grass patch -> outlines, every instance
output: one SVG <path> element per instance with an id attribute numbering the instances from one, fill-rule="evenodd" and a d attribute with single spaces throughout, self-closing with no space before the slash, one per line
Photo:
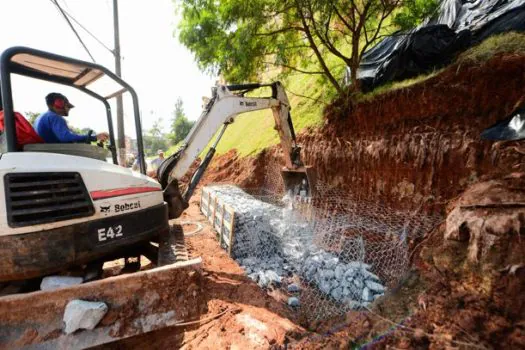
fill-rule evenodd
<path id="1" fill-rule="evenodd" d="M 511 53 L 525 55 L 525 34 L 512 32 L 502 34 L 493 36 L 485 40 L 477 46 L 471 48 L 460 55 L 458 59 L 459 63 L 466 62 L 473 63 L 471 62 L 478 63 L 485 62 L 496 55 L 506 53 Z"/>
<path id="2" fill-rule="evenodd" d="M 234 123 L 228 127 L 222 139 L 217 146 L 217 154 L 222 154 L 226 153 L 232 149 L 236 149 L 240 156 L 256 155 L 266 148 L 278 144 L 280 141 L 278 133 L 274 128 L 275 123 L 271 109 L 241 114 L 236 117 Z M 327 96 L 327 89 L 323 89 L 323 85 L 319 84 L 316 76 L 301 74 L 292 74 L 281 80 L 281 81 L 287 93 L 291 107 L 291 115 L 296 133 L 299 133 L 306 128 L 320 126 L 323 121 L 322 111 L 324 107 L 330 100 Z M 203 155 L 207 152 L 207 148 L 200 154 Z M 273 81 L 271 78 L 263 82 Z M 304 95 L 309 97 L 302 97 L 298 95 Z"/>
<path id="3" fill-rule="evenodd" d="M 361 94 L 357 96 L 357 102 L 365 102 L 370 101 L 374 99 L 380 95 L 393 91 L 410 87 L 423 82 L 440 74 L 446 69 L 444 68 L 432 72 L 427 74 L 423 74 L 416 77 L 396 82 L 391 82 L 383 85 L 365 94 Z"/>
<path id="4" fill-rule="evenodd" d="M 177 151 L 182 144 L 183 141 L 181 141 L 175 145 L 170 146 L 166 151 L 165 154 L 166 157 L 168 157 L 170 156 Z"/>

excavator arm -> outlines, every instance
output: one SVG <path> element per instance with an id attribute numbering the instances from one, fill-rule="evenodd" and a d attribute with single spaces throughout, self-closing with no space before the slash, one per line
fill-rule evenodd
<path id="1" fill-rule="evenodd" d="M 272 109 L 276 129 L 280 138 L 280 143 L 283 150 L 285 165 L 282 174 L 286 190 L 298 194 L 301 190 L 303 195 L 310 196 L 312 187 L 309 178 L 312 169 L 304 166 L 300 158 L 300 148 L 297 144 L 294 130 L 290 114 L 290 105 L 285 90 L 279 82 L 268 84 L 217 85 L 212 90 L 212 97 L 204 109 L 201 115 L 185 139 L 182 145 L 176 153 L 164 161 L 158 170 L 157 176 L 164 190 L 164 197 L 170 208 L 170 218 L 179 217 L 188 206 L 188 202 L 216 151 L 216 147 L 228 126 L 234 122 L 236 116 L 242 113 L 266 109 Z M 179 181 L 187 172 L 192 164 L 202 151 L 210 142 L 219 129 L 220 130 L 217 137 L 192 177 L 185 192 L 181 194 L 179 188 Z M 244 97 L 245 93 L 263 87 L 272 87 L 272 97 Z"/>

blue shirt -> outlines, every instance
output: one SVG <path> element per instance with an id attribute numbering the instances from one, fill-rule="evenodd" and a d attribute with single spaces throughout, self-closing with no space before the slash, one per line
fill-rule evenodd
<path id="1" fill-rule="evenodd" d="M 79 135 L 72 132 L 69 128 L 64 118 L 53 111 L 49 110 L 41 115 L 34 121 L 34 128 L 39 135 L 47 143 L 66 143 L 83 142 L 92 141 L 96 141 L 96 137 L 91 137 L 88 135 Z"/>

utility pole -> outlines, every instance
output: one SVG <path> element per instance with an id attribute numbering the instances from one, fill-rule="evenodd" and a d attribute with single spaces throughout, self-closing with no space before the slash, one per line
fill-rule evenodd
<path id="1" fill-rule="evenodd" d="M 122 95 L 119 95 L 116 97 L 117 101 L 117 146 L 119 158 L 119 165 L 126 165 L 125 142 L 124 123 L 123 110 L 123 106 Z M 113 8 L 114 30 L 114 48 L 113 52 L 115 57 L 115 72 L 118 77 L 121 77 L 121 67 L 120 44 L 119 31 L 118 8 L 117 0 L 113 0 Z"/>

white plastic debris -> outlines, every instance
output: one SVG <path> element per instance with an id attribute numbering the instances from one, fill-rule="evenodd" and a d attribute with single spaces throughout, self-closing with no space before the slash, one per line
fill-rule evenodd
<path id="1" fill-rule="evenodd" d="M 64 314 L 63 320 L 65 324 L 64 332 L 69 335 L 79 329 L 87 329 L 91 330 L 95 328 L 108 311 L 108 306 L 103 302 L 94 302 L 79 300 L 72 300 L 67 305 Z"/>
<path id="2" fill-rule="evenodd" d="M 40 287 L 41 290 L 53 290 L 59 288 L 80 284 L 84 281 L 82 277 L 65 276 L 48 276 L 43 278 Z"/>

